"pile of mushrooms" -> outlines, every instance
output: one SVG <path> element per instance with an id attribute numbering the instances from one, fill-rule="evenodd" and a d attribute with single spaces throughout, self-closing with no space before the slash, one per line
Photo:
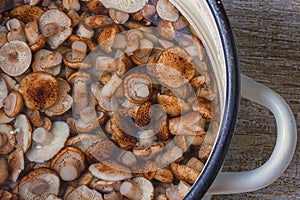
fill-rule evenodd
<path id="1" fill-rule="evenodd" d="M 144 200 L 161 199 L 183 199 L 199 176 L 211 153 L 218 126 L 218 104 L 216 80 L 209 72 L 205 49 L 201 42 L 192 32 L 187 21 L 175 7 L 167 0 L 65 0 L 59 1 L 33 0 L 1 14 L 0 25 L 0 199 L 34 199 L 38 200 L 81 199 L 103 199 L 107 200 L 130 199 Z"/>

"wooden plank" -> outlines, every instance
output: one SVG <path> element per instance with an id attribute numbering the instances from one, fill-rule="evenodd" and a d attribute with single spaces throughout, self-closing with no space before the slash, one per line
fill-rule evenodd
<path id="1" fill-rule="evenodd" d="M 214 196 L 213 200 L 234 199 L 300 199 L 300 88 L 300 1 L 284 0 L 271 0 L 267 1 L 255 0 L 223 0 L 235 37 L 239 55 L 242 73 L 247 75 L 271 88 L 283 96 L 290 106 L 295 116 L 297 122 L 298 138 L 298 144 L 295 155 L 289 167 L 286 171 L 279 179 L 269 186 L 258 191 L 242 194 L 224 195 Z M 246 100 L 242 100 L 239 114 L 239 118 L 232 144 L 224 165 L 224 170 L 235 171 L 241 171 L 253 169 L 265 162 L 270 155 L 274 146 L 276 138 L 276 124 L 273 116 L 266 108 Z"/>

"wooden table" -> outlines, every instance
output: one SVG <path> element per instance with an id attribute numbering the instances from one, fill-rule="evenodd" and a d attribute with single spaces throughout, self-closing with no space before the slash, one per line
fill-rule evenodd
<path id="1" fill-rule="evenodd" d="M 239 55 L 241 69 L 242 73 L 251 77 L 258 82 L 262 83 L 269 87 L 283 96 L 292 109 L 297 122 L 298 138 L 298 144 L 295 155 L 289 167 L 279 179 L 269 186 L 258 191 L 243 194 L 223 195 L 213 197 L 214 200 L 235 199 L 241 200 L 246 199 L 300 199 L 300 88 L 300 0 L 223 0 L 235 37 Z M 271 113 L 265 108 L 257 104 L 246 100 L 242 100 L 237 127 L 230 150 L 225 162 L 224 170 L 233 171 L 241 171 L 254 169 L 264 163 L 270 155 L 274 146 L 276 137 L 276 129 L 275 120 Z"/>

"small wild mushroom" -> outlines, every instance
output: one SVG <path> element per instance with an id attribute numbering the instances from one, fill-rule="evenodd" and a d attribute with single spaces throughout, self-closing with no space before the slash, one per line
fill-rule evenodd
<path id="1" fill-rule="evenodd" d="M 166 189 L 166 195 L 167 199 L 174 200 L 180 200 L 184 199 L 186 195 L 187 195 L 191 188 L 191 186 L 185 182 L 184 181 L 180 181 L 178 185 L 174 185 L 169 188 Z"/>
<path id="2" fill-rule="evenodd" d="M 0 154 L 4 155 L 8 154 L 13 151 L 14 147 L 15 147 L 16 143 L 15 135 L 14 134 L 10 134 L 12 133 L 14 129 L 11 125 L 7 124 L 0 124 Z"/>
<path id="3" fill-rule="evenodd" d="M 105 53 L 109 53 L 112 52 L 112 48 L 115 42 L 115 39 L 118 31 L 118 27 L 115 25 L 111 25 L 106 27 L 105 27 L 99 32 L 98 39 L 98 43 L 101 48 Z"/>
<path id="4" fill-rule="evenodd" d="M 35 21 L 30 22 L 26 24 L 24 30 L 25 30 L 25 34 L 27 38 L 30 49 L 34 52 L 35 52 L 41 49 L 45 44 L 46 43 L 44 35 L 40 34 L 38 28 L 38 23 L 35 19 Z"/>
<path id="5" fill-rule="evenodd" d="M 84 151 L 93 144 L 101 140 L 101 138 L 98 134 L 82 133 L 83 134 L 79 134 L 70 138 L 66 141 L 65 146 L 73 146 L 78 148 Z"/>
<path id="6" fill-rule="evenodd" d="M 107 8 L 114 8 L 121 11 L 129 13 L 133 13 L 138 11 L 142 9 L 146 4 L 149 1 L 147 0 L 135 0 L 127 1 L 117 0 L 113 1 L 109 0 L 100 0 L 101 3 Z"/>
<path id="7" fill-rule="evenodd" d="M 8 178 L 9 174 L 8 169 L 8 165 L 5 159 L 1 157 L 0 158 L 0 170 L 1 168 L 0 173 L 0 185 L 5 183 Z"/>
<path id="8" fill-rule="evenodd" d="M 20 41 L 24 41 L 24 43 L 27 39 L 25 34 L 23 25 L 21 21 L 15 18 L 8 20 L 6 24 L 7 28 L 10 32 L 7 33 L 7 40 L 10 41 L 16 40 Z"/>
<path id="9" fill-rule="evenodd" d="M 94 35 L 94 30 L 90 27 L 84 23 L 80 23 L 78 26 L 77 32 L 77 36 L 82 37 L 89 39 L 91 39 Z"/>
<path id="10" fill-rule="evenodd" d="M 107 16 L 105 15 L 92 15 L 87 17 L 86 17 L 84 21 L 85 24 L 91 28 L 96 29 L 104 27 L 108 25 L 109 25 L 113 24 L 112 20 Z"/>
<path id="11" fill-rule="evenodd" d="M 15 122 L 14 122 L 15 134 L 17 145 L 16 143 L 16 148 L 21 148 L 25 154 L 28 151 L 31 145 L 32 135 L 32 127 L 30 122 L 27 116 L 23 114 L 19 114 L 16 118 Z"/>
<path id="12" fill-rule="evenodd" d="M 121 78 L 116 74 L 113 74 L 110 79 L 104 86 L 102 90 L 102 95 L 104 95 L 106 97 L 111 97 L 117 89 L 122 83 L 123 82 Z"/>
<path id="13" fill-rule="evenodd" d="M 158 0 L 157 2 L 156 9 L 159 16 L 160 17 L 164 20 L 167 20 L 173 22 L 177 21 L 179 17 L 179 13 L 175 6 L 168 0 Z"/>
<path id="14" fill-rule="evenodd" d="M 24 169 L 25 167 L 24 154 L 22 150 L 23 149 L 17 148 L 14 152 L 9 155 L 8 160 L 8 164 L 11 174 L 10 180 L 14 182 L 14 183 L 18 181 L 17 180 L 20 174 Z"/>
<path id="15" fill-rule="evenodd" d="M 21 179 L 18 185 L 18 189 L 20 197 L 23 199 L 28 199 L 43 200 L 47 198 L 50 194 L 57 195 L 59 194 L 60 181 L 59 177 L 54 170 L 49 169 L 45 168 L 37 168 Z"/>
<path id="16" fill-rule="evenodd" d="M 8 94 L 8 90 L 6 82 L 2 76 L 0 76 L 0 109 L 3 108 L 4 100 L 7 96 Z"/>
<path id="17" fill-rule="evenodd" d="M 47 73 L 43 72 L 36 72 L 30 74 L 23 78 L 23 79 L 20 84 L 20 91 L 23 96 L 25 103 L 25 104 L 28 108 L 33 110 L 44 109 L 48 108 L 56 103 L 57 100 L 59 96 L 59 92 L 60 86 L 59 81 L 53 76 Z"/>
<path id="18" fill-rule="evenodd" d="M 117 24 L 125 24 L 129 18 L 129 14 L 126 12 L 122 12 L 124 11 L 117 10 L 113 8 L 109 8 L 109 15 L 112 20 Z"/>
<path id="19" fill-rule="evenodd" d="M 15 91 L 11 91 L 8 95 L 4 100 L 4 111 L 7 116 L 11 118 L 14 117 L 16 117 L 22 110 L 24 105 L 22 96 L 19 92 Z"/>
<path id="20" fill-rule="evenodd" d="M 50 9 L 42 14 L 39 19 L 39 26 L 42 31 L 42 33 L 47 39 L 48 44 L 50 45 L 52 49 L 56 49 L 57 48 L 71 35 L 72 31 L 72 23 L 70 18 L 63 12 L 57 9 Z"/>
<path id="21" fill-rule="evenodd" d="M 191 184 L 195 183 L 195 182 L 199 176 L 200 175 L 200 171 L 198 170 L 193 168 L 186 165 L 181 165 L 176 163 L 172 163 L 170 167 L 171 170 L 177 179 L 187 182 Z"/>
<path id="22" fill-rule="evenodd" d="M 163 51 L 160 55 L 156 65 L 155 74 L 158 79 L 160 82 L 168 87 L 173 88 L 177 88 L 181 86 L 185 83 L 187 82 L 194 76 L 195 72 L 195 68 L 192 62 L 192 58 L 189 55 L 183 48 L 179 46 L 175 46 Z"/>
<path id="23" fill-rule="evenodd" d="M 59 173 L 60 177 L 65 181 L 70 181 L 78 178 L 81 173 L 85 168 L 86 163 L 85 162 L 85 157 L 83 152 L 79 149 L 78 148 L 69 146 L 63 149 L 53 158 L 51 162 L 51 166 L 55 171 Z"/>
<path id="24" fill-rule="evenodd" d="M 186 115 L 175 118 L 170 119 L 169 122 L 169 128 L 170 132 L 174 135 L 202 135 L 206 133 L 201 123 L 202 118 L 200 114 L 197 112 L 191 112 L 193 113 L 186 114 Z"/>
<path id="25" fill-rule="evenodd" d="M 88 160 L 98 162 L 102 161 L 104 159 L 108 159 L 108 158 L 116 156 L 116 153 L 119 153 L 115 150 L 118 150 L 114 142 L 110 140 L 105 139 L 100 141 L 99 141 L 92 144 L 86 149 L 85 153 L 88 159 Z"/>
<path id="26" fill-rule="evenodd" d="M 58 99 L 56 103 L 50 107 L 44 110 L 45 114 L 50 117 L 55 116 L 61 115 L 65 113 L 70 109 L 71 109 L 73 102 L 73 98 L 67 93 L 70 92 L 71 88 L 68 82 L 65 80 L 61 78 L 58 78 L 60 84 L 59 95 Z"/>
<path id="27" fill-rule="evenodd" d="M 154 197 L 154 188 L 151 182 L 145 178 L 143 177 L 139 177 L 132 179 L 133 180 L 123 182 L 120 188 L 120 191 L 122 195 L 130 199 L 135 200 L 152 200 Z"/>
<path id="28" fill-rule="evenodd" d="M 90 80 L 91 78 L 90 74 L 89 74 L 85 72 L 79 71 L 73 73 L 69 76 L 68 81 L 69 83 L 73 83 L 73 101 L 74 99 L 73 111 L 75 114 L 79 114 L 80 111 L 86 107 L 87 107 L 88 103 L 88 97 L 87 84 Z"/>
<path id="29" fill-rule="evenodd" d="M 39 7 L 38 6 L 28 5 L 19 5 L 21 6 L 17 6 L 10 12 L 10 16 L 14 18 L 16 18 L 24 22 L 24 23 L 28 23 L 33 21 L 36 20 L 36 21 L 39 20 L 40 17 L 44 11 Z"/>
<path id="30" fill-rule="evenodd" d="M 71 46 L 71 51 L 66 53 L 63 58 L 64 64 L 70 68 L 73 69 L 85 69 L 90 67 L 92 66 L 88 63 L 84 62 L 84 60 L 86 57 L 87 49 L 87 45 L 85 42 L 78 40 L 79 41 L 74 41 Z"/>
<path id="31" fill-rule="evenodd" d="M 166 112 L 168 114 L 173 117 L 178 116 L 187 112 L 190 111 L 190 106 L 181 99 L 175 96 L 170 95 L 158 94 L 157 96 L 157 100 L 158 102 L 163 108 Z"/>
<path id="32" fill-rule="evenodd" d="M 146 101 L 151 97 L 152 93 L 152 81 L 150 77 L 148 75 L 144 74 L 136 73 L 132 73 L 125 78 L 124 83 L 125 96 L 132 102 L 135 103 L 142 103 Z"/>
<path id="33" fill-rule="evenodd" d="M 97 112 L 94 107 L 95 106 L 89 106 L 84 108 L 79 112 L 80 118 L 81 119 L 76 120 L 75 125 L 76 130 L 84 133 L 93 131 L 100 127 L 104 122 L 106 118 L 106 117 L 103 112 Z"/>
<path id="34" fill-rule="evenodd" d="M 5 45 L 1 47 L 0 52 L 0 68 L 7 74 L 11 76 L 18 76 L 24 73 L 29 67 L 31 62 L 32 56 L 31 51 L 29 47 L 25 42 L 19 41 L 10 41 L 5 44 Z"/>
<path id="35" fill-rule="evenodd" d="M 55 123 L 54 121 L 52 128 L 49 133 L 45 128 L 40 127 L 34 130 L 32 137 L 34 142 L 29 150 L 26 154 L 26 156 L 30 161 L 39 162 L 43 162 L 48 160 L 55 156 L 64 146 L 64 144 L 69 136 L 69 129 L 68 125 L 64 122 L 56 121 Z"/>
<path id="36" fill-rule="evenodd" d="M 65 199 L 67 200 L 82 199 L 92 199 L 103 200 L 102 195 L 98 192 L 89 188 L 85 185 L 83 185 L 78 187 L 69 193 Z"/>
<path id="37" fill-rule="evenodd" d="M 173 175 L 172 171 L 166 168 L 162 168 L 157 170 L 155 175 L 154 178 L 155 179 L 161 182 L 166 183 L 172 183 L 173 181 L 174 176 Z"/>
<path id="38" fill-rule="evenodd" d="M 132 176 L 130 169 L 122 165 L 112 161 L 107 160 L 100 163 L 97 163 L 90 165 L 89 170 L 93 175 L 93 176 L 103 180 L 106 181 L 120 181 L 131 178 Z"/>
<path id="39" fill-rule="evenodd" d="M 50 50 L 45 49 L 41 49 L 34 54 L 33 62 L 31 66 L 34 72 L 46 72 L 54 76 L 58 75 L 60 73 L 61 69 L 62 58 L 62 54 L 58 52 L 54 52 Z"/>

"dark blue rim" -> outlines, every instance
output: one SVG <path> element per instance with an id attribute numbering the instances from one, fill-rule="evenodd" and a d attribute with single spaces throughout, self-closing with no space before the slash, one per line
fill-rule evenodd
<path id="1" fill-rule="evenodd" d="M 223 6 L 220 0 L 206 0 L 213 14 L 221 36 L 222 43 L 224 48 L 225 60 L 227 68 L 227 87 L 226 102 L 224 108 L 225 110 L 221 127 L 218 140 L 216 141 L 216 145 L 211 155 L 209 162 L 206 163 L 206 166 L 202 172 L 200 178 L 196 182 L 188 194 L 185 198 L 187 200 L 198 200 L 202 198 L 206 193 L 216 177 L 216 176 L 220 170 L 226 156 L 234 131 L 237 119 L 238 112 L 240 100 L 240 73 L 237 53 L 232 31 L 227 17 Z"/>

